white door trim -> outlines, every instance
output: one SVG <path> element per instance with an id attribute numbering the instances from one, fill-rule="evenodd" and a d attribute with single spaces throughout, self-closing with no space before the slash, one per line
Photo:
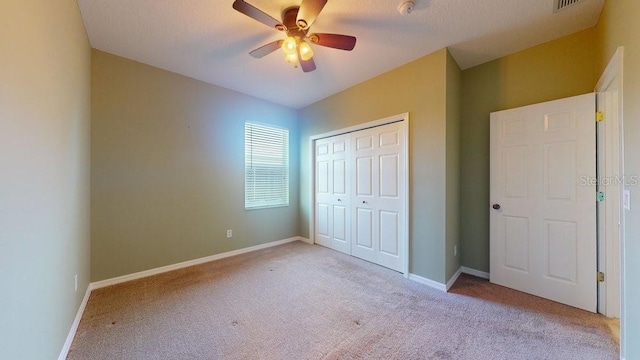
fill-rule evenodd
<path id="1" fill-rule="evenodd" d="M 308 145 L 309 153 L 309 180 L 310 186 L 308 195 L 310 211 L 309 212 L 309 238 L 311 243 L 315 243 L 315 179 L 315 140 L 380 126 L 401 121 L 405 138 L 405 144 L 404 148 L 405 154 L 404 158 L 406 173 L 404 177 L 405 184 L 404 205 L 405 218 L 403 224 L 405 230 L 403 239 L 405 251 L 403 258 L 402 272 L 406 278 L 409 274 L 409 215 L 409 199 L 410 194 L 409 181 L 409 112 L 396 115 L 368 122 L 344 128 L 310 136 Z"/>
<path id="2" fill-rule="evenodd" d="M 604 177 L 609 179 L 620 180 L 621 184 L 616 182 L 605 190 L 609 196 L 605 198 L 604 217 L 611 220 L 599 223 L 603 228 L 601 232 L 603 238 L 598 239 L 600 249 L 604 250 L 602 266 L 605 271 L 604 293 L 619 293 L 620 332 L 621 358 L 624 358 L 625 329 L 624 316 L 624 285 L 625 273 L 624 269 L 625 227 L 625 214 L 622 201 L 624 186 L 624 153 L 623 120 L 623 69 L 624 47 L 618 47 L 615 53 L 601 76 L 595 88 L 599 100 L 604 99 L 606 93 L 617 92 L 617 109 L 606 109 L 607 105 L 606 101 L 598 103 L 598 110 L 605 110 L 604 126 L 606 139 L 597 138 L 599 142 L 604 141 L 603 147 L 599 145 L 599 151 L 605 152 L 601 158 L 605 161 L 602 168 Z M 607 302 L 613 300 L 607 296 L 603 296 L 599 300 L 604 303 L 599 304 L 599 311 L 609 317 Z M 619 274 L 619 281 L 606 281 L 606 273 L 616 273 L 616 269 Z M 605 251 L 618 248 L 617 252 Z"/>

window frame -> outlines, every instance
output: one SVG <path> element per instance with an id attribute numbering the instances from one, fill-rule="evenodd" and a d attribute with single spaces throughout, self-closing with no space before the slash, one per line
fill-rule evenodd
<path id="1" fill-rule="evenodd" d="M 290 203 L 290 130 L 285 127 L 257 122 L 247 121 L 244 125 L 244 206 L 245 210 L 253 210 L 283 207 L 288 207 Z M 278 151 L 267 151 L 272 149 L 269 145 L 268 132 L 274 133 L 273 140 Z M 257 179 L 255 169 L 263 170 L 263 179 Z M 255 131 L 260 140 L 253 141 Z M 270 177 L 274 183 L 269 185 Z M 260 196 L 264 197 L 261 199 L 255 199 Z M 253 174 L 249 169 L 254 169 Z M 261 190 L 255 189 L 262 186 Z"/>

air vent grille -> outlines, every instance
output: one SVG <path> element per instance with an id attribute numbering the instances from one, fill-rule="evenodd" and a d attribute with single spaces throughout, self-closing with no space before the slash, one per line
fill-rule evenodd
<path id="1" fill-rule="evenodd" d="M 584 1 L 582 0 L 554 0 L 554 13 L 558 12 L 567 8 L 579 2 Z"/>

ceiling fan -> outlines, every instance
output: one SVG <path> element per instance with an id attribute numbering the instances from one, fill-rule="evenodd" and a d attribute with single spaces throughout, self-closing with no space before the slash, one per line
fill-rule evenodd
<path id="1" fill-rule="evenodd" d="M 261 58 L 281 48 L 284 52 L 286 61 L 297 67 L 299 63 L 304 72 L 314 71 L 316 67 L 313 57 L 313 50 L 307 41 L 317 45 L 343 50 L 350 51 L 355 47 L 356 37 L 347 35 L 324 33 L 309 33 L 310 28 L 328 0 L 302 0 L 300 6 L 289 7 L 283 11 L 281 22 L 243 0 L 235 0 L 233 4 L 234 9 L 270 27 L 283 32 L 287 35 L 285 39 L 274 41 L 258 48 L 248 53 L 255 58 Z"/>

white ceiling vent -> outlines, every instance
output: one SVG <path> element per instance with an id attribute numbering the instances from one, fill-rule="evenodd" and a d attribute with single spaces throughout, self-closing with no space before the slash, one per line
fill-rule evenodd
<path id="1" fill-rule="evenodd" d="M 554 13 L 556 13 L 565 9 L 579 2 L 584 1 L 582 0 L 554 0 Z"/>

